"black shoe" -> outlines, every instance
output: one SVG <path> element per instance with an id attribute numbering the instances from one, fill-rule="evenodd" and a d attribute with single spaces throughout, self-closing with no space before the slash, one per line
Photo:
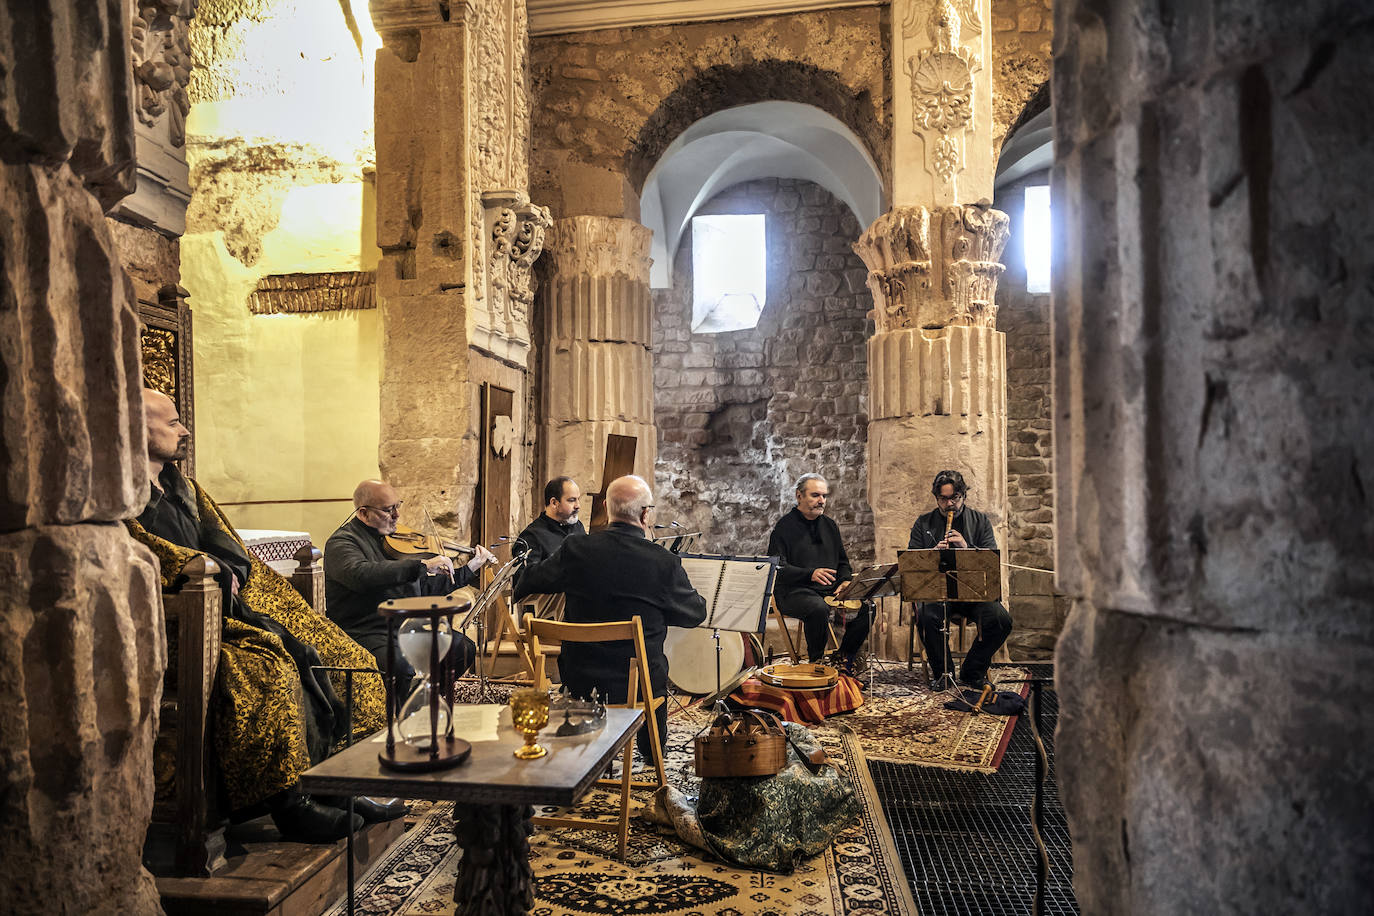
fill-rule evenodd
<path id="1" fill-rule="evenodd" d="M 960 687 L 976 690 L 981 692 L 984 687 L 988 685 L 988 680 L 986 676 L 975 678 L 969 678 L 962 675 L 958 679 L 958 683 Z"/>
<path id="2" fill-rule="evenodd" d="M 366 823 L 376 823 L 394 820 L 410 812 L 403 799 L 394 799 L 384 804 L 364 796 L 356 796 L 354 800 L 354 814 L 361 816 Z M 317 802 L 346 811 L 347 798 L 340 796 L 314 796 Z"/>
<path id="3" fill-rule="evenodd" d="M 346 812 L 337 808 L 323 804 L 304 795 L 296 795 L 286 804 L 273 811 L 272 818 L 283 838 L 290 841 L 312 843 L 329 843 L 345 837 L 351 832 L 361 830 L 364 825 L 364 819 L 356 813 L 350 821 Z"/>

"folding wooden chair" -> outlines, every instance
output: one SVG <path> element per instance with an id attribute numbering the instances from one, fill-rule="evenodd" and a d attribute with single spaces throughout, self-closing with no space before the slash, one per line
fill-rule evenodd
<path id="1" fill-rule="evenodd" d="M 632 776 L 634 741 L 626 743 L 620 779 L 598 779 L 598 785 L 620 786 L 620 814 L 616 823 L 564 816 L 534 817 L 531 823 L 544 826 L 584 828 L 618 833 L 618 859 L 623 862 L 626 854 L 631 787 L 658 788 L 666 785 L 666 772 L 654 713 L 665 699 L 653 696 L 641 619 L 637 615 L 628 621 L 578 624 L 538 618 L 526 618 L 530 657 L 535 667 L 535 689 L 548 690 L 549 682 L 545 674 L 545 657 L 540 640 L 558 640 L 562 643 L 628 641 L 633 645 L 633 654 L 629 662 L 627 699 L 622 708 L 638 708 L 643 711 L 649 734 L 656 780 L 635 780 Z"/>
<path id="2" fill-rule="evenodd" d="M 792 664 L 800 664 L 807 659 L 798 647 L 805 647 L 804 622 L 799 618 L 790 618 L 795 625 L 795 633 L 788 629 L 788 618 L 784 616 L 778 606 L 775 598 L 770 598 L 769 620 L 776 624 L 786 645 Z M 839 643 L 833 628 L 828 619 L 827 623 L 828 633 L 827 651 L 832 648 L 838 649 Z M 768 629 L 765 625 L 765 637 Z"/>

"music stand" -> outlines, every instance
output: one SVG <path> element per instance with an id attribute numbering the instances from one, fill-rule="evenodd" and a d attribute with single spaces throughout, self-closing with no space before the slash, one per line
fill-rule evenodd
<path id="1" fill-rule="evenodd" d="M 708 613 L 698 628 L 712 630 L 715 645 L 717 690 L 713 697 L 719 697 L 723 691 L 720 668 L 720 630 L 759 634 L 764 629 L 769 599 L 772 593 L 778 561 L 775 557 L 746 557 L 682 554 L 683 567 L 692 585 L 706 600 Z M 754 669 L 747 667 L 745 677 Z M 740 677 L 734 687 L 745 678 Z"/>
<path id="2" fill-rule="evenodd" d="M 949 604 L 996 601 L 1001 599 L 1001 565 L 999 551 L 976 548 L 929 548 L 899 551 L 897 563 L 902 599 L 919 603 L 941 603 L 943 612 L 942 634 L 944 642 L 945 664 L 940 689 L 957 688 L 957 681 L 953 672 L 952 655 L 949 643 Z M 919 612 L 913 614 L 911 627 L 916 628 Z"/>
<path id="3" fill-rule="evenodd" d="M 837 591 L 833 597 L 839 600 L 875 601 L 882 598 L 898 595 L 900 590 L 900 580 L 896 575 L 898 568 L 896 563 L 871 565 L 863 568 L 853 575 L 843 592 Z M 872 612 L 877 625 L 869 633 L 868 640 L 870 644 L 881 639 L 882 631 L 881 615 L 875 606 Z M 870 653 L 871 661 L 869 665 L 870 691 L 874 688 L 874 670 L 878 663 L 876 654 Z"/>

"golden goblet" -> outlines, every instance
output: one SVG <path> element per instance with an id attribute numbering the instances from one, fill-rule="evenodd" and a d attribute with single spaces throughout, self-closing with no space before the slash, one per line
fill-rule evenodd
<path id="1" fill-rule="evenodd" d="M 546 749 L 536 743 L 537 733 L 548 723 L 549 713 L 549 697 L 547 692 L 531 688 L 515 691 L 510 698 L 513 727 L 524 736 L 524 745 L 514 751 L 514 756 L 523 760 L 538 759 L 547 753 Z"/>

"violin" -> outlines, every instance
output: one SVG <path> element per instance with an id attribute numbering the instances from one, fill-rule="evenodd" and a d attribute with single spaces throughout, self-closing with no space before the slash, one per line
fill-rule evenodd
<path id="1" fill-rule="evenodd" d="M 475 548 L 462 545 L 434 535 L 427 535 L 398 523 L 394 533 L 383 538 L 386 549 L 395 559 L 425 559 L 436 556 L 443 555 L 452 558 L 472 558 L 476 553 Z"/>

